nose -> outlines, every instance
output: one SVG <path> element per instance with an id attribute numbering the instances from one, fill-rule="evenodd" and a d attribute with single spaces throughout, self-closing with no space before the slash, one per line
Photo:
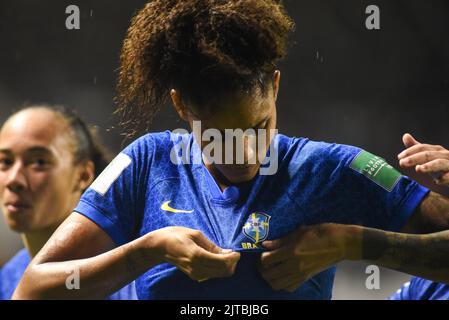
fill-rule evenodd
<path id="1" fill-rule="evenodd" d="M 245 145 L 244 143 L 245 149 L 245 163 L 248 164 L 256 164 L 257 160 L 257 136 L 253 135 L 247 135 L 245 138 Z"/>
<path id="2" fill-rule="evenodd" d="M 257 164 L 258 158 L 258 138 L 257 134 L 251 132 L 247 133 L 237 132 L 238 133 L 229 134 L 225 135 L 224 144 L 221 145 L 222 150 L 223 164 L 250 165 Z"/>
<path id="3" fill-rule="evenodd" d="M 247 165 L 256 164 L 257 160 L 257 135 L 245 134 L 240 139 L 242 140 L 236 142 L 233 149 L 234 151 L 234 164 L 242 164 Z"/>
<path id="4" fill-rule="evenodd" d="M 26 189 L 27 185 L 27 181 L 26 177 L 24 173 L 24 167 L 21 161 L 17 161 L 8 171 L 6 181 L 6 187 L 13 192 L 18 193 L 19 193 Z"/>

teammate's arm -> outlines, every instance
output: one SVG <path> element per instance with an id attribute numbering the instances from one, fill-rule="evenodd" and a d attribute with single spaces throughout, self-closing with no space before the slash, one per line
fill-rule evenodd
<path id="1" fill-rule="evenodd" d="M 407 149 L 398 155 L 399 165 L 403 168 L 414 168 L 417 173 L 428 174 L 432 177 L 437 185 L 449 187 L 449 151 L 441 146 L 418 143 L 409 133 L 403 136 L 403 142 Z M 414 213 L 403 231 L 407 233 L 427 233 L 446 230 L 449 229 L 449 198 L 434 192 L 431 192 L 424 200 Z"/>
<path id="2" fill-rule="evenodd" d="M 115 292 L 138 277 L 153 266 L 165 262 L 173 264 L 193 279 L 198 281 L 218 277 L 224 277 L 232 275 L 240 255 L 234 252 L 226 252 L 212 243 L 198 231 L 179 227 L 174 227 L 157 230 L 120 247 L 114 248 L 114 244 L 108 234 L 90 220 L 77 213 L 73 213 L 58 229 L 41 251 L 30 264 L 13 296 L 13 299 L 102 299 Z M 79 275 L 79 289 L 69 290 L 66 284 Z"/>
<path id="3" fill-rule="evenodd" d="M 350 259 L 371 261 L 382 266 L 438 282 L 449 283 L 449 231 L 423 235 L 416 235 L 386 232 L 385 231 L 353 226 L 353 233 L 350 237 L 354 241 L 352 247 L 354 250 Z"/>
<path id="4" fill-rule="evenodd" d="M 305 281 L 322 271 L 344 260 L 366 260 L 378 265 L 438 282 L 449 283 L 449 231 L 423 235 L 395 233 L 353 225 L 324 224 L 320 225 L 301 228 L 284 238 L 263 243 L 264 247 L 271 251 L 261 254 L 261 273 L 265 280 L 276 290 L 294 291 Z"/>
<path id="5" fill-rule="evenodd" d="M 442 231 L 438 233 L 419 235 L 391 233 L 378 230 L 362 228 L 356 231 L 358 239 L 354 244 L 359 247 L 359 254 L 355 258 L 374 261 L 384 266 L 439 282 L 449 283 L 449 198 L 432 191 L 420 204 L 403 230 L 406 233 L 428 233 Z M 418 143 L 409 133 L 403 136 L 403 142 L 407 149 L 398 155 L 400 166 L 404 168 L 415 168 L 416 172 L 429 174 L 436 184 L 449 187 L 449 151 L 441 146 Z"/>
<path id="6" fill-rule="evenodd" d="M 285 238 L 264 243 L 265 247 L 272 251 L 262 254 L 261 262 L 261 273 L 274 289 L 295 290 L 306 280 L 333 265 L 343 260 L 366 260 L 382 266 L 439 282 L 449 283 L 449 224 L 449 198 L 431 191 L 417 208 L 401 233 L 397 233 L 357 226 L 326 224 L 299 229 Z M 422 144 L 418 143 L 411 135 L 407 134 L 402 138 L 407 149 L 398 156 L 401 167 L 415 167 L 417 172 L 430 174 L 437 184 L 449 186 L 449 151 L 442 147 Z"/>

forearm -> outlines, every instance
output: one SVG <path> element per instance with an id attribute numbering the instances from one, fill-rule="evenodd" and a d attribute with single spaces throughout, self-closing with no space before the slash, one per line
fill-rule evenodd
<path id="1" fill-rule="evenodd" d="M 354 226 L 350 226 L 348 245 L 350 249 L 348 251 L 349 259 L 354 260 L 363 260 L 370 261 L 384 267 L 429 279 L 435 281 L 440 282 L 449 283 L 449 231 L 442 232 L 424 235 L 416 235 L 388 232 L 380 230 Z"/>
<path id="2" fill-rule="evenodd" d="M 12 299 L 103 299 L 110 295 L 134 280 L 146 271 L 156 265 L 161 263 L 156 244 L 152 249 L 151 247 L 154 242 L 148 234 L 145 240 L 141 238 L 100 255 L 91 258 L 64 262 L 47 262 L 41 263 L 33 261 L 26 271 L 19 285 L 14 294 Z M 66 283 L 79 274 L 79 289 L 69 289 Z"/>

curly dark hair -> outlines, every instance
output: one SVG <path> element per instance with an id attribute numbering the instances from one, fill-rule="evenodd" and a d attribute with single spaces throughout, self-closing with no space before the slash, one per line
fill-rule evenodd
<path id="1" fill-rule="evenodd" d="M 117 88 L 118 94 L 117 99 L 118 107 L 117 111 L 121 116 L 128 138 L 141 130 L 148 130 L 155 115 L 167 101 L 170 89 L 177 89 L 184 103 L 202 109 L 213 110 L 222 99 L 233 94 L 253 92 L 257 88 L 261 89 L 261 94 L 265 96 L 278 62 L 285 57 L 291 35 L 295 27 L 293 20 L 287 14 L 281 1 L 269 0 L 153 0 L 146 5 L 133 19 L 123 46 L 121 57 L 121 64 Z"/>

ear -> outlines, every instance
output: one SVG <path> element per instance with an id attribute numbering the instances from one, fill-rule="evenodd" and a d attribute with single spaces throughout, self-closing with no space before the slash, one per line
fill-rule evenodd
<path id="1" fill-rule="evenodd" d="M 78 179 L 77 185 L 78 189 L 78 190 L 83 191 L 87 189 L 91 185 L 94 180 L 95 176 L 95 166 L 93 162 L 91 161 L 87 161 L 87 162 L 79 166 Z"/>
<path id="2" fill-rule="evenodd" d="M 183 103 L 178 91 L 177 91 L 174 89 L 172 89 L 170 93 L 173 105 L 180 118 L 188 122 L 189 120 L 188 111 L 184 104 Z"/>
<path id="3" fill-rule="evenodd" d="M 276 70 L 273 76 L 274 92 L 274 96 L 276 102 L 277 100 L 278 94 L 279 92 L 281 76 L 281 72 L 278 70 Z"/>

